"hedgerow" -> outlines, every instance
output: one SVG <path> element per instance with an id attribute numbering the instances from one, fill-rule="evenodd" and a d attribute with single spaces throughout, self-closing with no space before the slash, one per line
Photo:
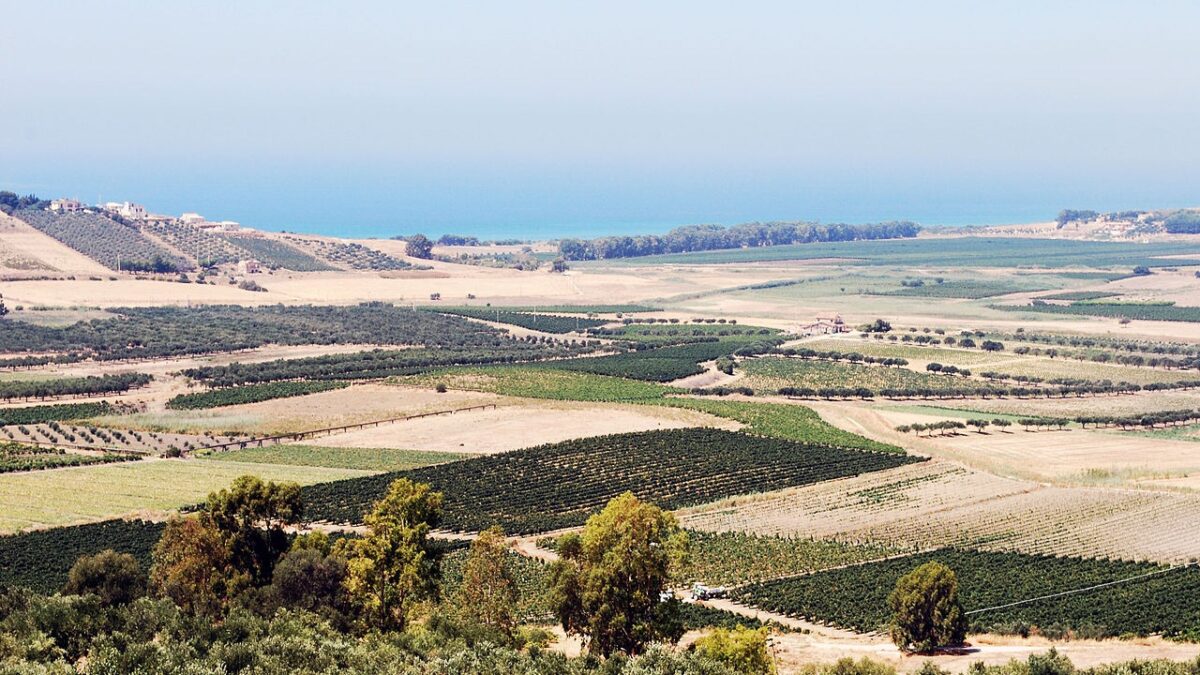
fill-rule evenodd
<path id="1" fill-rule="evenodd" d="M 203 409 L 259 402 L 275 399 L 299 396 L 347 387 L 349 383 L 338 381 L 302 381 L 300 382 L 276 382 L 219 389 L 209 391 L 177 395 L 165 403 L 167 408 L 180 410 Z"/>
<path id="2" fill-rule="evenodd" d="M 605 324 L 606 320 L 585 318 L 577 316 L 566 317 L 547 314 L 514 311 L 498 308 L 436 308 L 437 312 L 514 325 L 533 330 L 561 334 L 595 327 Z"/>

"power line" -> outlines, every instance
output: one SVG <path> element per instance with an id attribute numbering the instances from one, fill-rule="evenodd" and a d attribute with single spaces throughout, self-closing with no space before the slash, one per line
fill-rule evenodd
<path id="1" fill-rule="evenodd" d="M 970 615 L 1012 607 L 1039 601 L 1081 593 L 1117 585 L 1164 574 L 1176 570 L 1185 568 L 1193 565 L 1193 563 L 1188 563 L 1144 574 L 1082 588 L 1055 593 L 990 607 L 968 611 L 964 614 Z"/>

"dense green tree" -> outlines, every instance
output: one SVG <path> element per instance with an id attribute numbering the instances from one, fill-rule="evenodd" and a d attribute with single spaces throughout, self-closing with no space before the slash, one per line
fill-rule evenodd
<path id="1" fill-rule="evenodd" d="M 699 639 L 692 645 L 692 649 L 701 656 L 728 665 L 737 672 L 750 675 L 757 674 L 768 674 L 776 672 L 767 644 L 768 629 L 764 626 L 754 630 L 741 624 L 732 629 L 717 628 L 708 635 Z"/>
<path id="2" fill-rule="evenodd" d="M 263 585 L 270 582 L 275 563 L 290 548 L 287 527 L 298 523 L 304 513 L 300 488 L 296 483 L 265 482 L 253 475 L 238 477 L 229 488 L 210 494 L 201 513 L 201 518 L 222 533 L 232 557 L 232 563 L 239 571 L 247 573 L 255 585 Z"/>
<path id="3" fill-rule="evenodd" d="M 211 524 L 196 518 L 176 518 L 169 521 L 153 551 L 150 573 L 150 589 L 156 596 L 168 598 L 188 613 L 213 617 L 222 614 L 231 597 L 249 584 L 248 576 L 237 572 L 232 563 L 232 557 L 225 537 Z"/>
<path id="4" fill-rule="evenodd" d="M 463 581 L 453 601 L 455 615 L 463 621 L 511 639 L 517 622 L 515 611 L 518 595 L 516 583 L 507 560 L 508 550 L 503 529 L 495 526 L 483 532 L 472 542 L 463 571 Z"/>
<path id="5" fill-rule="evenodd" d="M 673 515 L 626 492 L 612 499 L 602 511 L 590 517 L 581 535 L 571 534 L 560 539 L 560 559 L 551 566 L 552 601 L 565 631 L 585 637 L 590 653 L 607 656 L 617 652 L 637 654 L 653 641 L 676 641 L 682 634 L 682 626 L 677 617 L 677 600 L 662 601 L 661 596 L 673 574 L 686 558 L 688 541 Z"/>
<path id="6" fill-rule="evenodd" d="M 424 234 L 416 234 L 406 238 L 406 254 L 410 257 L 421 259 L 431 259 L 433 244 Z"/>
<path id="7" fill-rule="evenodd" d="M 893 615 L 890 632 L 893 642 L 903 651 L 921 653 L 961 644 L 966 634 L 967 620 L 959 601 L 957 576 L 950 568 L 934 560 L 920 566 L 899 579 L 888 600 Z"/>
<path id="8" fill-rule="evenodd" d="M 372 628 L 404 630 L 410 612 L 416 603 L 432 596 L 436 590 L 437 565 L 427 537 L 432 528 L 440 521 L 443 499 L 442 493 L 432 491 L 429 485 L 401 478 L 392 483 L 387 493 L 364 519 L 368 532 L 361 537 L 340 539 L 335 550 L 349 561 L 346 585 L 352 601 L 361 609 L 363 618 Z"/>
<path id="9" fill-rule="evenodd" d="M 63 590 L 63 595 L 96 595 L 106 605 L 126 604 L 145 594 L 147 577 L 137 560 L 130 554 L 116 552 L 109 549 L 93 555 L 80 557 L 71 568 L 68 575 L 68 581 Z"/>

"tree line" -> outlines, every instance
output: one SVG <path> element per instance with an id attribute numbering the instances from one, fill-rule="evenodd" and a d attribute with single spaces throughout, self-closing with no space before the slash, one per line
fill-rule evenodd
<path id="1" fill-rule="evenodd" d="M 692 225 L 675 228 L 662 235 L 613 236 L 588 240 L 566 239 L 559 242 L 559 254 L 568 261 L 620 258 L 675 253 L 807 243 L 886 239 L 914 237 L 921 229 L 919 225 L 908 221 L 893 221 L 881 223 L 856 225 L 838 224 L 823 225 L 811 222 L 755 222 L 726 227 L 718 225 Z"/>

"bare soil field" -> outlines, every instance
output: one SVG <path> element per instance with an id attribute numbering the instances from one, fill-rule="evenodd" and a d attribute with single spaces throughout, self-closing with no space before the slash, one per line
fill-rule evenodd
<path id="1" fill-rule="evenodd" d="M 915 549 L 955 546 L 1061 555 L 1183 562 L 1200 555 L 1200 533 L 1186 524 L 1200 516 L 1200 496 L 1119 489 L 1046 487 L 1034 483 L 1004 479 L 935 460 L 929 463 L 802 488 L 733 499 L 678 512 L 684 526 L 711 531 L 736 531 L 836 539 L 848 542 L 875 541 Z"/>
<path id="2" fill-rule="evenodd" d="M 501 398 L 487 393 L 452 391 L 440 394 L 431 389 L 375 384 L 363 384 L 304 396 L 213 409 L 180 411 L 168 410 L 100 419 L 104 423 L 142 429 L 194 433 L 202 433 L 206 431 L 261 435 L 281 434 L 392 418 L 415 414 L 498 402 Z"/>
<path id="3" fill-rule="evenodd" d="M 740 427 L 738 423 L 697 412 L 674 408 L 626 405 L 581 404 L 562 402 L 515 402 L 499 400 L 498 408 L 463 412 L 452 415 L 430 417 L 340 434 L 321 439 L 322 445 L 337 447 L 378 447 L 488 454 L 589 436 L 699 426 L 733 429 Z"/>

